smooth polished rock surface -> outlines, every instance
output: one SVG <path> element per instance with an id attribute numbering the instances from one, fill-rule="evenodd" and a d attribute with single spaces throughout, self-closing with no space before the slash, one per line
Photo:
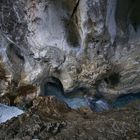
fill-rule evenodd
<path id="1" fill-rule="evenodd" d="M 27 84 L 34 84 L 37 88 L 37 94 L 40 94 L 41 90 L 41 84 L 46 80 L 48 76 L 53 76 L 59 79 L 62 83 L 65 90 L 73 89 L 80 86 L 85 86 L 92 89 L 95 88 L 107 98 L 111 98 L 119 96 L 120 94 L 135 93 L 140 92 L 140 80 L 139 76 L 140 70 L 140 59 L 139 55 L 140 51 L 139 28 L 139 16 L 136 14 L 138 10 L 138 1 L 132 2 L 128 0 L 124 2 L 115 0 L 113 2 L 110 0 L 79 0 L 75 1 L 71 0 L 62 0 L 58 1 L 46 0 L 28 0 L 24 1 L 18 0 L 13 1 L 11 0 L 2 0 L 0 3 L 1 14 L 0 19 L 1 28 L 0 33 L 0 59 L 5 71 L 6 79 L 2 79 L 0 90 L 1 95 L 7 94 L 11 81 L 14 86 L 17 87 Z M 124 3 L 128 1 L 128 6 Z"/>

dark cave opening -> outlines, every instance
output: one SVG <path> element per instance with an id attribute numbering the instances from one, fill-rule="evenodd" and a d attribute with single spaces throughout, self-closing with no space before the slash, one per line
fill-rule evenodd
<path id="1" fill-rule="evenodd" d="M 74 91 L 68 93 L 65 91 L 64 90 L 63 86 L 61 82 L 58 78 L 51 76 L 53 77 L 47 77 L 45 81 L 44 80 L 41 88 L 41 96 L 54 96 L 58 99 L 65 102 L 72 108 L 76 109 L 78 108 L 87 106 L 87 104 L 83 96 L 85 95 L 81 94 L 86 91 L 83 89 L 85 88 L 81 88 L 76 90 L 74 88 Z M 81 92 L 81 90 L 83 90 L 85 91 Z M 80 96 L 79 94 L 80 92 Z"/>
<path id="2" fill-rule="evenodd" d="M 45 81 L 44 80 L 43 85 L 42 89 L 43 87 L 43 91 L 42 95 L 45 96 L 55 96 L 60 99 L 64 96 L 64 90 L 63 86 L 61 82 L 58 78 L 51 76 L 52 77 L 47 77 Z"/>

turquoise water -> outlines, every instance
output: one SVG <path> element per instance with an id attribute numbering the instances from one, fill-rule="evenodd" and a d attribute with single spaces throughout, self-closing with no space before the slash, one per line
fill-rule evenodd
<path id="1" fill-rule="evenodd" d="M 55 96 L 56 97 L 60 100 L 66 102 L 71 108 L 76 109 L 82 107 L 88 106 L 87 103 L 84 98 L 79 96 L 77 97 L 70 97 L 70 98 L 65 96 L 64 93 L 59 87 L 52 84 L 49 84 L 49 86 L 46 86 L 45 89 L 45 95 L 48 96 Z"/>
<path id="2" fill-rule="evenodd" d="M 111 105 L 113 108 L 119 108 L 123 107 L 127 105 L 133 101 L 140 100 L 140 93 L 133 94 L 131 93 L 132 94 L 123 95 L 117 98 Z"/>
<path id="3" fill-rule="evenodd" d="M 84 98 L 74 98 L 68 99 L 70 98 L 65 98 L 65 100 L 64 100 L 71 108 L 76 109 L 82 107 L 88 107 L 88 105 Z"/>
<path id="4" fill-rule="evenodd" d="M 45 96 L 55 96 L 60 100 L 66 102 L 71 108 L 76 109 L 82 107 L 86 107 L 90 106 L 90 107 L 92 106 L 96 112 L 96 109 L 102 107 L 103 109 L 103 102 L 107 103 L 105 104 L 107 105 L 111 108 L 120 108 L 125 106 L 133 101 L 140 100 L 140 93 L 134 94 L 129 94 L 118 97 L 116 100 L 109 104 L 108 103 L 108 102 L 101 98 L 99 99 L 91 100 L 90 103 L 83 97 L 85 95 L 76 95 L 76 91 L 75 93 L 71 93 L 70 95 L 66 97 L 63 90 L 58 87 L 57 85 L 53 84 L 49 84 L 49 85 L 45 87 Z"/>

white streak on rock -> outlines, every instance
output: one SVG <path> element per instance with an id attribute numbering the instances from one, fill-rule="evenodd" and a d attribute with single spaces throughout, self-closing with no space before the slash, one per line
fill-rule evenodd
<path id="1" fill-rule="evenodd" d="M 15 107 L 11 107 L 6 105 L 0 104 L 0 123 L 6 122 L 8 120 L 12 119 L 13 117 L 17 117 L 17 116 L 22 114 L 25 113 L 21 110 Z"/>
<path id="2" fill-rule="evenodd" d="M 107 5 L 107 10 L 106 21 L 106 25 L 108 29 L 108 31 L 110 35 L 111 39 L 111 43 L 113 43 L 115 41 L 116 33 L 116 27 L 117 29 L 116 25 L 115 16 L 117 1 L 115 0 L 108 0 Z"/>

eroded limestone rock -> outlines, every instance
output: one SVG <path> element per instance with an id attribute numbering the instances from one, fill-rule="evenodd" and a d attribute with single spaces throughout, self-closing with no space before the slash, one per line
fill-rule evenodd
<path id="1" fill-rule="evenodd" d="M 37 87 L 37 93 L 40 93 L 41 84 L 48 76 L 53 76 L 59 79 L 62 83 L 65 90 L 73 89 L 82 85 L 92 89 L 93 88 L 98 89 L 105 97 L 116 96 L 130 92 L 135 93 L 140 91 L 139 87 L 139 69 L 140 65 L 139 60 L 139 30 L 135 30 L 134 22 L 135 20 L 137 29 L 139 29 L 139 16 L 134 14 L 139 10 L 136 6 L 139 1 L 132 2 L 129 0 L 124 1 L 129 3 L 129 5 L 133 5 L 134 8 L 125 7 L 125 4 L 116 0 L 112 2 L 109 0 L 79 0 L 75 1 L 71 0 L 62 0 L 58 1 L 44 0 L 29 0 L 25 1 L 17 0 L 14 1 L 8 0 L 0 2 L 0 13 L 1 11 L 0 22 L 1 27 L 0 36 L 1 41 L 0 48 L 0 54 L 11 81 L 13 80 L 17 89 L 20 85 L 28 84 L 32 84 Z M 109 80 L 115 72 L 119 77 L 118 83 L 112 85 L 112 81 Z M 1 87 L 6 88 L 5 83 L 1 82 Z M 135 6 L 137 10 L 134 10 Z M 4 90 L 3 94 L 5 94 Z"/>

